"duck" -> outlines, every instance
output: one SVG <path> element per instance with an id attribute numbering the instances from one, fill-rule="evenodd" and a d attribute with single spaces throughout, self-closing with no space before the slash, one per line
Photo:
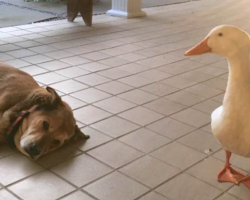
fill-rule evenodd
<path id="1" fill-rule="evenodd" d="M 211 115 L 211 126 L 213 134 L 226 153 L 226 159 L 224 167 L 218 175 L 217 178 L 219 182 L 230 182 L 238 185 L 241 183 L 250 189 L 250 175 L 245 175 L 232 168 L 230 161 L 231 155 L 234 154 L 249 158 L 250 158 L 250 38 L 247 32 L 235 26 L 229 25 L 222 25 L 214 28 L 209 33 L 200 43 L 184 53 L 187 56 L 193 56 L 208 53 L 213 53 L 224 57 L 227 59 L 229 72 L 227 85 L 225 94 L 222 105 L 213 111 Z"/>

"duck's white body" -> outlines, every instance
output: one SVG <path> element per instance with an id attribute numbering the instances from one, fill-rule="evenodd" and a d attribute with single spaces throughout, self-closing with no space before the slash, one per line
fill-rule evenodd
<path id="1" fill-rule="evenodd" d="M 229 78 L 225 96 L 224 98 L 223 105 L 215 110 L 212 114 L 212 131 L 214 135 L 224 149 L 236 154 L 247 157 L 250 157 L 250 68 L 249 55 L 242 54 L 239 58 L 235 58 L 229 59 Z"/>
<path id="2" fill-rule="evenodd" d="M 224 167 L 217 177 L 220 182 L 231 182 L 237 184 L 242 183 L 250 189 L 250 174 L 246 176 L 232 168 L 230 162 L 230 158 L 232 153 L 250 158 L 250 39 L 248 34 L 244 31 L 234 26 L 223 26 L 220 26 L 213 29 L 204 40 L 194 47 L 186 52 L 185 55 L 197 55 L 209 52 L 215 53 L 223 56 L 227 58 L 229 65 L 229 79 L 223 103 L 223 105 L 215 110 L 212 114 L 212 132 L 221 145 L 226 151 L 226 159 Z"/>

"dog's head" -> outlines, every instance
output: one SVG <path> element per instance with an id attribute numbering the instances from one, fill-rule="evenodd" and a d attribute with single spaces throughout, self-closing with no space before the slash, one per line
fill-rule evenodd
<path id="1" fill-rule="evenodd" d="M 74 118 L 72 110 L 67 103 L 63 102 L 59 96 L 52 88 L 46 89 L 53 94 L 53 100 L 51 104 L 42 106 L 37 109 L 29 114 L 23 121 L 14 137 L 14 141 L 16 146 L 19 151 L 33 159 L 36 159 L 47 153 L 59 148 L 73 137 L 77 135 L 77 136 L 81 136 L 87 139 L 88 137 L 83 134 L 78 127 Z"/>

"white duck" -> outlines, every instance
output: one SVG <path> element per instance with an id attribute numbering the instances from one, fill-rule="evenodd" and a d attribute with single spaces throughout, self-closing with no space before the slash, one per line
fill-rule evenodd
<path id="1" fill-rule="evenodd" d="M 218 174 L 218 180 L 222 182 L 232 182 L 236 184 L 243 182 L 249 189 L 250 187 L 250 175 L 245 176 L 232 168 L 229 161 L 232 153 L 246 157 L 250 157 L 250 39 L 248 34 L 244 31 L 234 26 L 225 25 L 214 28 L 202 42 L 185 53 L 186 56 L 202 54 L 209 52 L 215 53 L 223 56 L 227 58 L 229 66 L 229 77 L 226 91 L 223 103 L 223 105 L 215 110 L 212 114 L 212 132 L 223 148 L 226 152 L 226 161 L 224 169 Z"/>

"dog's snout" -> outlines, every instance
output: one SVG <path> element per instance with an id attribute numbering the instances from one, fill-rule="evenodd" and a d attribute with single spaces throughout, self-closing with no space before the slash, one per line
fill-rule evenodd
<path id="1" fill-rule="evenodd" d="M 38 143 L 31 143 L 25 150 L 32 158 L 37 156 L 41 153 L 41 149 Z"/>

